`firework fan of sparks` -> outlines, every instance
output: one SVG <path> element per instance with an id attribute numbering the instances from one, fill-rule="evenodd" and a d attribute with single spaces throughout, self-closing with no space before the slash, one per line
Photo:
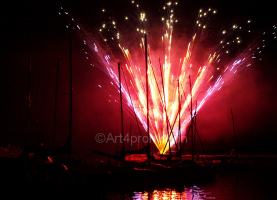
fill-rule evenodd
<path id="1" fill-rule="evenodd" d="M 190 40 L 186 43 L 186 47 L 181 50 L 177 48 L 179 44 L 174 41 L 174 27 L 179 23 L 174 12 L 179 2 L 168 2 L 162 7 L 163 13 L 161 19 L 163 26 L 158 50 L 151 50 L 151 37 L 147 45 L 147 56 L 149 88 L 149 122 L 150 136 L 160 153 L 165 153 L 173 144 L 177 148 L 180 130 L 182 136 L 180 140 L 184 140 L 187 134 L 186 130 L 191 120 L 205 103 L 209 99 L 225 84 L 229 82 L 240 72 L 250 66 L 252 61 L 260 59 L 259 54 L 264 46 L 264 40 L 256 35 L 250 37 L 251 30 L 244 28 L 252 23 L 250 19 L 241 23 L 231 24 L 226 29 L 222 28 L 215 32 L 212 26 L 212 20 L 218 13 L 217 9 L 208 8 L 199 10 Z M 125 30 L 121 30 L 119 23 L 111 16 L 96 29 L 88 31 L 88 27 L 78 22 L 62 8 L 59 14 L 64 14 L 70 17 L 76 31 L 89 50 L 85 52 L 88 59 L 106 73 L 112 80 L 118 88 L 119 84 L 117 66 L 120 61 L 123 70 L 122 91 L 129 109 L 133 111 L 145 130 L 147 130 L 147 110 L 145 54 L 145 35 L 152 31 L 148 24 L 147 13 L 140 10 L 139 5 L 131 1 L 132 6 L 136 9 L 134 16 L 130 15 L 125 15 L 125 24 L 129 23 L 132 30 Z M 177 60 L 175 55 L 176 51 L 184 55 Z M 203 45 L 204 41 L 208 41 L 208 48 Z M 108 12 L 102 9 L 103 14 Z M 179 121 L 182 129 L 179 130 Z M 180 119 L 178 114 L 180 111 Z"/>

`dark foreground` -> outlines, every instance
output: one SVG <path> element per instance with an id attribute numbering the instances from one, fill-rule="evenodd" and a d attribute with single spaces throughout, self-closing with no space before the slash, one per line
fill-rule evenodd
<path id="1" fill-rule="evenodd" d="M 244 156 L 243 159 L 226 158 L 226 155 L 222 160 L 217 157 L 211 156 L 214 162 L 209 163 L 217 171 L 213 179 L 212 175 L 205 178 L 195 179 L 182 172 L 173 172 L 167 171 L 154 175 L 150 171 L 146 171 L 135 173 L 127 167 L 126 169 L 120 170 L 115 166 L 104 164 L 96 166 L 88 165 L 83 163 L 65 170 L 56 166 L 51 169 L 38 168 L 34 171 L 27 173 L 13 160 L 1 159 L 0 186 L 0 197 L 12 199 L 25 197 L 33 199 L 42 197 L 61 198 L 78 197 L 78 199 L 86 198 L 95 199 L 227 199 L 277 199 L 276 190 L 277 192 L 277 167 L 276 156 L 266 156 L 254 158 Z M 199 162 L 205 162 L 200 157 Z M 5 164 L 10 161 L 10 165 Z"/>

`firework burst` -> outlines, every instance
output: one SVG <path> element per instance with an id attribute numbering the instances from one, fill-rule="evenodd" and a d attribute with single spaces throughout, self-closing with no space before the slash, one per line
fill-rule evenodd
<path id="1" fill-rule="evenodd" d="M 159 30 L 163 33 L 157 43 L 150 32 L 154 29 L 148 25 L 150 20 L 135 1 L 130 1 L 135 10 L 134 14 L 125 15 L 120 21 L 125 21 L 123 26 L 110 16 L 96 28 L 90 31 L 86 26 L 72 18 L 76 26 L 75 30 L 89 50 L 85 52 L 91 63 L 104 71 L 112 80 L 112 84 L 119 86 L 117 63 L 121 61 L 124 77 L 122 91 L 129 109 L 133 111 L 145 130 L 147 130 L 147 105 L 146 88 L 149 87 L 149 121 L 150 136 L 160 153 L 164 153 L 173 145 L 178 148 L 177 142 L 184 140 L 188 134 L 186 130 L 191 119 L 218 90 L 240 72 L 250 66 L 252 61 L 260 59 L 258 56 L 264 46 L 262 39 L 253 34 L 248 28 L 252 21 L 248 19 L 241 23 L 235 23 L 215 31 L 213 20 L 218 15 L 218 11 L 212 8 L 200 9 L 197 15 L 194 25 L 191 29 L 191 36 L 182 36 L 175 39 L 174 26 L 182 26 L 176 16 L 174 11 L 179 2 L 167 2 L 161 7 L 162 13 L 161 21 L 164 26 Z M 146 87 L 145 49 L 147 49 L 148 78 L 150 84 Z M 59 14 L 63 13 L 70 16 L 63 8 Z M 146 34 L 150 42 L 145 44 Z M 107 9 L 102 9 L 103 14 L 107 13 Z M 182 137 L 178 137 L 180 130 Z M 176 55 L 182 55 L 178 59 Z M 185 44 L 184 48 L 179 47 Z"/>

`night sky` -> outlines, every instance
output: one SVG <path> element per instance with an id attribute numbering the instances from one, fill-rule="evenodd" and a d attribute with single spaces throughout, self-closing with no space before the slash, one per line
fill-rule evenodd
<path id="1" fill-rule="evenodd" d="M 65 17 L 58 14 L 61 7 L 89 28 L 98 28 L 101 23 L 101 8 L 111 10 L 111 14 L 119 17 L 131 12 L 130 2 L 125 0 L 115 1 L 90 1 L 86 0 L 76 1 L 9 1 L 3 0 L 1 7 L 1 40 L 0 97 L 1 101 L 0 112 L 0 146 L 5 146 L 9 144 L 20 145 L 19 132 L 26 144 L 27 126 L 27 107 L 28 103 L 27 86 L 29 45 L 31 52 L 31 63 L 32 67 L 30 84 L 31 100 L 29 135 L 29 144 L 39 147 L 42 142 L 45 148 L 53 148 L 54 106 L 57 58 L 60 57 L 60 64 L 58 94 L 57 125 L 55 141 L 56 147 L 60 147 L 66 140 L 68 133 L 69 97 L 69 32 L 66 26 L 69 22 Z M 257 62 L 226 85 L 204 105 L 197 115 L 197 128 L 207 154 L 223 154 L 234 147 L 234 137 L 231 113 L 232 108 L 237 129 L 237 144 L 241 154 L 276 154 L 277 126 L 277 113 L 276 77 L 277 73 L 276 58 L 277 54 L 274 36 L 269 34 L 266 47 L 262 54 L 262 60 Z M 97 144 L 94 136 L 98 133 L 118 135 L 121 131 L 120 116 L 120 105 L 113 100 L 120 98 L 116 88 L 110 84 L 110 78 L 96 67 L 89 65 L 94 62 L 86 57 L 82 40 L 73 32 L 72 36 L 73 46 L 73 127 L 72 146 L 74 154 L 79 157 L 90 158 L 94 155 L 90 152 L 95 149 L 111 153 L 121 149 L 121 145 L 112 143 Z M 271 1 L 234 1 L 230 5 L 230 1 L 179 1 L 180 24 L 187 28 L 177 28 L 176 35 L 182 30 L 186 33 L 195 21 L 199 9 L 212 7 L 218 9 L 219 21 L 225 24 L 235 20 L 246 19 L 252 19 L 254 31 L 272 30 L 272 26 L 276 24 L 275 4 Z M 159 10 L 164 5 L 158 1 L 143 1 L 139 2 L 141 9 L 151 16 L 154 26 L 161 27 Z M 139 135 L 133 114 L 124 112 L 125 131 L 129 133 L 130 126 L 134 135 Z M 197 152 L 203 153 L 197 139 Z M 153 35 L 157 34 L 153 28 Z M 137 149 L 136 145 L 131 149 Z"/>

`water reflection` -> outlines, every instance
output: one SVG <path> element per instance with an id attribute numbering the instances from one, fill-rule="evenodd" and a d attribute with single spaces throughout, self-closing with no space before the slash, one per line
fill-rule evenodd
<path id="1" fill-rule="evenodd" d="M 134 192 L 134 194 L 131 199 L 138 200 L 180 200 L 178 199 L 187 200 L 193 200 L 212 199 L 216 199 L 210 193 L 200 189 L 198 186 L 195 185 L 190 188 L 186 188 L 186 186 L 182 192 L 179 192 L 173 189 L 158 190 L 154 190 L 152 193 L 144 192 Z"/>
<path id="2" fill-rule="evenodd" d="M 245 170 L 233 171 L 218 173 L 216 176 L 216 181 L 208 183 L 199 183 L 192 186 L 180 186 L 180 189 L 176 188 L 174 189 L 148 190 L 151 192 L 145 192 L 142 190 L 138 191 L 139 189 L 135 193 L 132 189 L 132 191 L 124 192 L 124 195 L 120 195 L 112 193 L 106 197 L 109 199 L 121 199 L 130 200 L 137 199 L 141 200 L 145 199 L 150 200 L 172 200 L 176 199 L 189 200 L 212 199 L 237 200 L 247 199 L 256 200 L 260 200 L 277 199 L 277 188 L 276 184 L 277 176 L 277 169 L 276 171 L 277 162 L 270 164 L 266 167 L 262 167 L 252 168 Z"/>

